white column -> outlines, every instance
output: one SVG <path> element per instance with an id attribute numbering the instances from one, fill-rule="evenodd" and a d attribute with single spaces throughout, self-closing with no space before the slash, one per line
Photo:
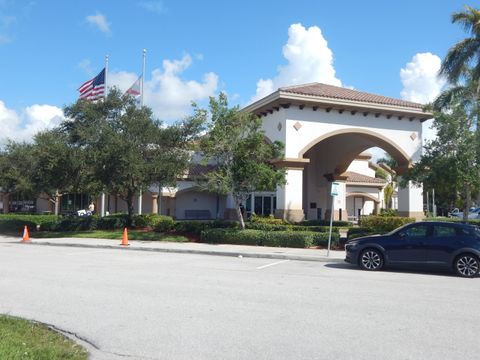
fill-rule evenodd
<path id="1" fill-rule="evenodd" d="M 407 186 L 408 187 L 403 188 L 399 186 L 398 189 L 398 212 L 400 216 L 406 216 L 413 217 L 417 219 L 421 219 L 424 218 L 423 205 L 423 186 L 414 186 L 410 181 Z M 401 181 L 401 177 L 398 177 L 398 183 L 402 182 Z"/>
<path id="2" fill-rule="evenodd" d="M 304 220 L 303 199 L 303 168 L 290 168 L 286 170 L 286 185 L 277 188 L 277 209 L 275 212 L 275 217 L 285 219 L 292 222 L 298 222 Z"/>
<path id="3" fill-rule="evenodd" d="M 224 219 L 229 220 L 235 220 L 237 219 L 237 215 L 236 206 L 233 196 L 229 193 L 226 197 L 226 204 L 225 208 Z"/>

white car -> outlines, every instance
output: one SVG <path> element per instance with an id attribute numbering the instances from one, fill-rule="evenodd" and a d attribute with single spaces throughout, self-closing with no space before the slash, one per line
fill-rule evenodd
<path id="1" fill-rule="evenodd" d="M 471 208 L 468 214 L 468 219 L 480 219 L 480 207 L 478 208 Z M 459 211 L 458 209 L 455 209 L 450 213 L 450 217 L 454 218 L 458 218 L 463 219 L 463 212 Z"/>

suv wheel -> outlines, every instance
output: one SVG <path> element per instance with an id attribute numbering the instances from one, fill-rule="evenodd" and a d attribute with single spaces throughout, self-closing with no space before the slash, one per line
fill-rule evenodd
<path id="1" fill-rule="evenodd" d="M 459 276 L 464 277 L 470 278 L 474 277 L 478 275 L 480 266 L 479 261 L 477 257 L 471 254 L 462 254 L 456 258 L 454 265 L 455 270 Z"/>
<path id="2" fill-rule="evenodd" d="M 379 250 L 373 249 L 365 249 L 360 255 L 360 259 L 359 263 L 361 268 L 365 270 L 373 271 L 377 271 L 382 269 L 384 265 L 384 261 L 383 256 Z"/>

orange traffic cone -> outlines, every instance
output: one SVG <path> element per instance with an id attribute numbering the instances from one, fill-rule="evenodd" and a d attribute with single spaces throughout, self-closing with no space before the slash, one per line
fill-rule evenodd
<path id="1" fill-rule="evenodd" d="M 30 240 L 28 228 L 25 224 L 23 235 L 22 242 L 29 242 Z"/>
<path id="2" fill-rule="evenodd" d="M 129 245 L 128 240 L 128 231 L 126 227 L 125 226 L 123 233 L 121 245 L 123 246 L 127 246 Z"/>

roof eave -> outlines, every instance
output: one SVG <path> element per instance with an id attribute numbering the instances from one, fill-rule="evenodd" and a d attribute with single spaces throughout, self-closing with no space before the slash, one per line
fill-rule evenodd
<path id="1" fill-rule="evenodd" d="M 300 103 L 315 105 L 327 108 L 330 107 L 342 108 L 350 110 L 371 111 L 381 112 L 420 118 L 422 122 L 427 120 L 433 118 L 433 113 L 418 108 L 384 104 L 357 101 L 319 96 L 299 94 L 277 90 L 277 91 L 243 108 L 242 111 L 259 113 L 261 109 L 267 108 L 270 105 L 280 100 L 285 100 Z"/>

